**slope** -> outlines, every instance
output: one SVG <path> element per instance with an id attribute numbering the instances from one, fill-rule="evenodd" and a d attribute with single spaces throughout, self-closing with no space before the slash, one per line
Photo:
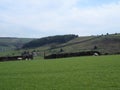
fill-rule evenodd
<path id="1" fill-rule="evenodd" d="M 44 51 L 45 50 L 47 54 L 56 53 L 62 53 L 77 52 L 84 51 L 95 50 L 101 52 L 103 54 L 119 54 L 120 52 L 120 34 L 112 34 L 110 35 L 105 35 L 97 36 L 93 36 L 79 37 L 72 40 L 66 43 L 62 44 L 47 45 L 37 48 L 38 49 L 42 51 Z M 62 52 L 61 50 L 62 48 Z"/>
<path id="2" fill-rule="evenodd" d="M 23 45 L 23 44 L 27 43 L 32 40 L 34 39 L 30 38 L 16 38 L 4 37 L 0 37 L 0 51 L 6 51 L 10 50 L 17 49 L 21 48 Z"/>

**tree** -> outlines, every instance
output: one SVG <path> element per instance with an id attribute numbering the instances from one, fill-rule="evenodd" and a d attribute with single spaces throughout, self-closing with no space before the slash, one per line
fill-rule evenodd
<path id="1" fill-rule="evenodd" d="M 98 49 L 97 45 L 96 47 L 95 45 L 93 49 L 95 50 Z"/>
<path id="2" fill-rule="evenodd" d="M 65 51 L 61 48 L 60 51 L 61 52 Z"/>
<path id="3" fill-rule="evenodd" d="M 109 35 L 109 33 L 105 34 L 108 35 Z"/>

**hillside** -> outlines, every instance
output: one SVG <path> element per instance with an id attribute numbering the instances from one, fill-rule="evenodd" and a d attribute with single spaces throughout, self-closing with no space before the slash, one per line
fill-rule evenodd
<path id="1" fill-rule="evenodd" d="M 0 37 L 0 51 L 5 51 L 12 50 L 20 48 L 26 43 L 30 42 L 30 41 L 34 39 L 26 38 L 16 38 L 4 37 Z"/>
<path id="2" fill-rule="evenodd" d="M 99 51 L 103 54 L 115 54 L 120 53 L 120 36 L 118 35 L 109 35 L 105 36 L 100 36 L 86 37 L 84 38 L 83 36 L 82 38 L 80 37 L 69 42 L 64 44 L 62 48 L 67 52 L 72 52 L 70 51 L 74 52 L 72 51 L 76 52 L 88 50 L 94 50 Z"/>
<path id="3" fill-rule="evenodd" d="M 58 44 L 62 44 L 67 42 L 78 37 L 78 35 L 58 35 L 54 36 L 51 36 L 38 39 L 34 40 L 32 40 L 32 41 L 27 43 L 22 47 L 23 49 L 34 48 L 43 46 L 53 44 L 57 45 Z"/>
<path id="4" fill-rule="evenodd" d="M 103 54 L 116 54 L 120 53 L 120 34 L 112 34 L 110 35 L 106 35 L 92 36 L 88 36 L 80 37 L 76 38 L 64 43 L 60 44 L 57 43 L 44 45 L 39 47 L 34 48 L 36 47 L 33 48 L 36 49 L 42 52 L 45 51 L 47 55 L 48 54 L 57 53 L 77 52 L 86 51 L 93 50 L 101 52 Z"/>
<path id="5" fill-rule="evenodd" d="M 60 38 L 61 37 L 61 35 L 58 40 L 58 35 L 56 40 L 56 36 L 46 37 L 39 39 L 35 39 L 35 40 L 27 38 L 0 38 L 0 49 L 1 53 L 3 51 L 12 50 L 20 48 L 24 51 L 25 49 L 26 51 L 26 48 L 21 48 L 22 47 L 26 45 L 29 45 L 27 46 L 27 50 L 33 51 L 34 50 L 39 51 L 39 55 L 42 56 L 44 55 L 44 51 L 46 55 L 47 54 L 66 53 L 77 52 L 88 51 L 93 50 L 101 52 L 103 54 L 120 54 L 120 34 L 111 34 L 109 35 L 90 36 L 86 36 L 80 37 L 77 36 L 71 39 L 72 38 L 68 39 L 64 38 L 65 37 Z M 34 46 L 34 47 L 32 46 L 37 44 L 36 43 L 33 43 L 37 41 L 37 42 L 39 41 L 43 41 L 43 44 L 42 44 L 39 47 L 39 43 L 41 43 L 41 42 L 40 42 L 36 45 L 38 45 L 38 46 Z M 7 54 L 6 51 L 5 54 Z M 8 54 L 10 54 L 9 51 Z"/>

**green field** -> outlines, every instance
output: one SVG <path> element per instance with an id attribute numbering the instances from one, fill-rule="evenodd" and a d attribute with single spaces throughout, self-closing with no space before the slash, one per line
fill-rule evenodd
<path id="1" fill-rule="evenodd" d="M 120 90 L 120 55 L 112 56 L 103 56 L 93 57 L 95 56 L 87 57 L 83 57 L 67 58 L 50 60 L 36 59 L 32 61 L 28 61 L 0 62 L 0 90 Z"/>

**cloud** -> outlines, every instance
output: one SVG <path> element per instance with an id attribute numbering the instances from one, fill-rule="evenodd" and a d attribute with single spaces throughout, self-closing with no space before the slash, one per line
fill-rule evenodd
<path id="1" fill-rule="evenodd" d="M 52 35 L 59 34 L 67 34 L 71 33 L 75 34 L 84 35 L 98 34 L 105 33 L 112 33 L 119 32 L 120 27 L 119 22 L 120 24 L 120 1 L 118 2 L 104 3 L 100 5 L 96 6 L 87 7 L 85 8 L 81 7 L 81 2 L 88 3 L 88 0 L 57 0 L 14 0 L 1 0 L 0 3 L 0 29 L 5 31 L 0 31 L 2 37 L 3 36 L 9 36 L 28 37 L 39 37 Z M 79 2 L 79 6 L 78 4 Z"/>
<path id="2" fill-rule="evenodd" d="M 84 9 L 76 8 L 76 7 L 72 9 L 71 14 L 70 18 L 71 16 L 72 18 L 75 22 L 78 21 L 78 23 L 82 24 L 83 28 L 87 29 L 88 30 L 92 29 L 96 31 L 98 30 L 98 31 L 100 30 L 96 28 L 101 28 L 101 30 L 106 30 L 104 29 L 109 30 L 107 29 L 112 30 L 108 28 L 112 27 L 110 28 L 115 27 L 113 28 L 118 27 L 119 27 L 118 30 L 119 28 L 120 30 L 120 26 L 119 26 L 120 20 L 120 3 L 117 4 L 113 3 L 111 4 L 107 5 L 103 5 L 98 7 L 93 8 L 95 7 Z"/>

